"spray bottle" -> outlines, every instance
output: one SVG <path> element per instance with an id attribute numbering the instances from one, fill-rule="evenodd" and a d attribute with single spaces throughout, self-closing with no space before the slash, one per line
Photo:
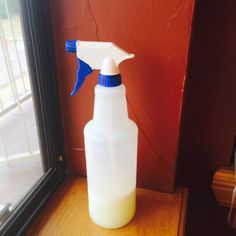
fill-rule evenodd
<path id="1" fill-rule="evenodd" d="M 126 224 L 131 220 L 135 213 L 136 195 L 137 144 L 138 129 L 135 123 L 128 118 L 125 86 L 122 84 L 118 66 L 123 60 L 133 58 L 134 54 L 129 54 L 111 42 L 101 42 L 79 41 L 70 40 L 66 42 L 66 51 L 76 53 L 79 66 L 77 73 L 76 83 L 71 95 L 75 95 L 87 76 L 92 73 L 94 69 L 101 70 L 99 75 L 98 84 L 95 88 L 95 97 L 93 119 L 87 123 L 84 129 L 84 135 L 87 173 L 89 209 L 90 216 L 95 223 L 106 228 L 117 228 Z"/>

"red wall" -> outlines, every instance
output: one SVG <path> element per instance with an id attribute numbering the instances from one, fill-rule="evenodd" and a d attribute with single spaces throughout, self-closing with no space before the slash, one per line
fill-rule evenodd
<path id="1" fill-rule="evenodd" d="M 169 192 L 173 191 L 175 176 L 180 117 L 182 102 L 183 87 L 185 80 L 187 59 L 191 29 L 192 15 L 195 0 L 155 0 L 136 1 L 82 0 L 51 0 L 52 13 L 59 81 L 66 150 L 69 160 L 70 172 L 86 176 L 83 136 L 83 128 L 87 121 L 92 118 L 94 88 L 97 82 L 97 72 L 88 78 L 75 98 L 69 96 L 74 84 L 77 64 L 74 56 L 65 52 L 64 47 L 66 39 L 72 39 L 106 41 L 113 41 L 121 47 L 136 55 L 135 59 L 126 62 L 119 67 L 123 76 L 123 81 L 127 88 L 127 98 L 130 117 L 136 122 L 139 128 L 138 175 L 138 186 L 157 189 Z"/>

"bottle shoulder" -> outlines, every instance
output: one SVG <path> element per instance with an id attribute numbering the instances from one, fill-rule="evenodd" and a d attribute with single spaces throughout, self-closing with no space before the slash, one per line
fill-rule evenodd
<path id="1" fill-rule="evenodd" d="M 127 119 L 127 122 L 123 125 L 122 125 L 118 128 L 111 129 L 108 131 L 113 132 L 123 132 L 128 130 L 132 131 L 130 130 L 137 131 L 138 133 L 138 128 L 136 123 L 132 120 L 131 119 Z M 85 125 L 84 130 L 101 130 L 102 133 L 102 131 L 107 132 L 108 130 L 105 124 L 104 125 L 103 127 L 97 127 L 95 124 L 93 119 L 91 120 Z"/>
<path id="2" fill-rule="evenodd" d="M 96 127 L 95 123 L 92 120 L 87 123 L 84 129 L 84 133 L 86 139 L 87 138 L 95 140 L 98 142 L 110 140 L 116 141 L 121 140 L 133 139 L 137 137 L 138 133 L 138 128 L 135 122 L 129 119 L 128 119 L 125 125 L 118 127 L 120 128 L 114 129 L 107 129 L 107 128 L 104 124 L 104 127 Z"/>

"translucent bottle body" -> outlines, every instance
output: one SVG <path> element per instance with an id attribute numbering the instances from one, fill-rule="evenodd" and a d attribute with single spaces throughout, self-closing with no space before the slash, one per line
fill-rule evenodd
<path id="1" fill-rule="evenodd" d="M 86 160 L 89 198 L 89 209 L 90 215 L 94 222 L 101 226 L 108 228 L 115 228 L 120 227 L 128 223 L 132 218 L 135 212 L 135 198 L 136 180 L 137 158 L 137 138 L 138 130 L 136 125 L 132 120 L 128 119 L 127 107 L 125 93 L 125 87 L 122 85 L 116 87 L 108 88 L 97 85 L 95 91 L 94 118 L 85 127 L 84 131 L 85 139 Z"/>

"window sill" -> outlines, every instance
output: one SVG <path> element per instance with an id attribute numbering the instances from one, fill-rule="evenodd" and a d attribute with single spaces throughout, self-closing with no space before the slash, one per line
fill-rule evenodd
<path id="1" fill-rule="evenodd" d="M 58 235 L 110 235 L 162 235 L 169 236 L 184 235 L 184 230 L 188 193 L 186 189 L 182 188 L 178 188 L 175 194 L 169 194 L 137 188 L 137 207 L 135 216 L 130 223 L 123 227 L 118 229 L 112 230 L 102 228 L 93 223 L 89 218 L 87 202 L 87 190 L 86 179 L 74 176 L 69 176 L 65 181 L 58 191 L 46 205 L 44 209 L 38 217 L 33 223 L 29 229 L 26 235 L 41 235 L 45 236 Z"/>

